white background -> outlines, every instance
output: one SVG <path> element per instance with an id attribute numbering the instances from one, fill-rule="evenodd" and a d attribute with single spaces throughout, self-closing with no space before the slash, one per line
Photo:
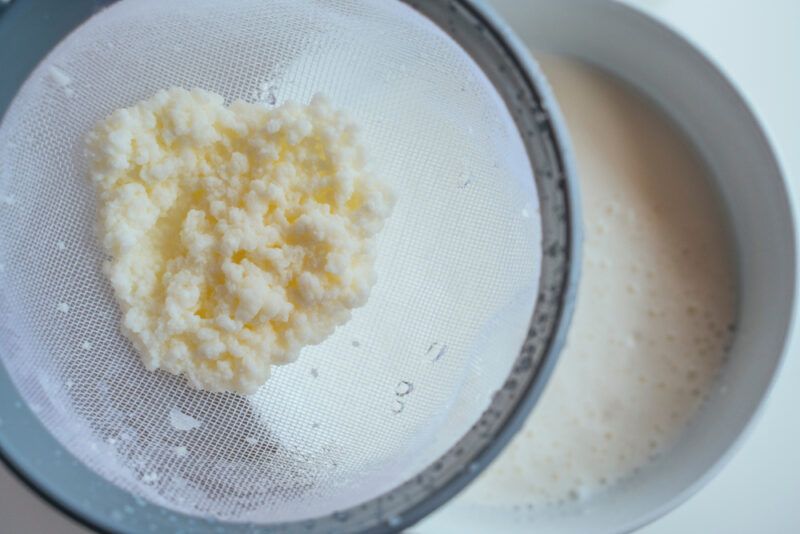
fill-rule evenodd
<path id="1" fill-rule="evenodd" d="M 800 206 L 800 57 L 800 0 L 624 0 L 645 10 L 679 30 L 709 55 L 735 82 L 760 117 L 777 151 L 790 185 L 796 206 Z M 779 378 L 755 428 L 733 459 L 712 482 L 680 508 L 643 530 L 647 534 L 683 533 L 728 534 L 761 532 L 771 534 L 800 533 L 800 335 L 794 335 Z M 89 532 L 40 501 L 0 466 L 0 532 L 9 534 L 40 533 L 76 534 Z"/>

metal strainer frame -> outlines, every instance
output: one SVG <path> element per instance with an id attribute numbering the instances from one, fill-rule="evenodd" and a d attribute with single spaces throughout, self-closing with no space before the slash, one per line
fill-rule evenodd
<path id="1" fill-rule="evenodd" d="M 247 533 L 268 530 L 314 532 L 347 531 L 399 531 L 421 519 L 458 493 L 498 455 L 522 424 L 541 393 L 562 348 L 574 305 L 580 262 L 580 233 L 576 174 L 564 126 L 551 91 L 535 63 L 503 22 L 479 0 L 403 0 L 446 31 L 481 67 L 511 111 L 531 161 L 540 202 L 542 225 L 542 261 L 539 291 L 528 334 L 509 377 L 488 408 L 468 433 L 437 461 L 407 483 L 360 505 L 326 516 L 294 523 L 263 526 L 192 517 L 146 502 L 109 483 L 66 452 L 21 399 L 4 367 L 0 365 L 0 457 L 22 480 L 53 505 L 92 528 L 110 532 L 165 531 Z M 58 41 L 109 1 L 87 0 L 66 4 L 57 0 L 16 0 L 0 18 L 0 63 L 12 66 L 0 82 L 0 113 L 4 113 L 25 77 Z"/>

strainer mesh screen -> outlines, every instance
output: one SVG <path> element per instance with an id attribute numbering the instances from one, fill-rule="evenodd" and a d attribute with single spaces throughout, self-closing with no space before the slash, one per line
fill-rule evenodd
<path id="1" fill-rule="evenodd" d="M 68 451 L 106 479 L 142 498 L 190 514 L 264 523 L 313 517 L 363 501 L 395 487 L 434 461 L 475 422 L 507 375 L 525 335 L 537 291 L 539 239 L 536 193 L 528 159 L 510 115 L 486 77 L 452 39 L 412 9 L 395 1 L 158 0 L 125 1 L 97 15 L 58 46 L 28 80 L 11 107 L 0 130 L 0 304 L 2 308 L 0 356 L 25 400 Z M 134 349 L 119 332 L 120 314 L 100 267 L 104 259 L 95 235 L 95 196 L 87 176 L 82 139 L 97 119 L 172 85 L 204 88 L 226 96 L 274 105 L 290 99 L 306 103 L 319 90 L 360 124 L 373 168 L 394 190 L 399 201 L 377 244 L 378 282 L 367 305 L 323 344 L 304 349 L 298 362 L 277 369 L 264 387 L 250 397 L 194 391 L 179 378 L 145 371 Z"/>

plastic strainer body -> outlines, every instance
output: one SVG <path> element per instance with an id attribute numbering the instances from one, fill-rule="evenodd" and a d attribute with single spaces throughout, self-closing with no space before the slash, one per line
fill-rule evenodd
<path id="1" fill-rule="evenodd" d="M 55 48 L 24 83 L 0 126 L 0 228 L 1 381 L 5 382 L 0 445 L 9 461 L 50 497 L 103 528 L 136 531 L 144 525 L 164 530 L 247 529 L 263 526 L 327 531 L 401 527 L 438 505 L 475 475 L 508 439 L 534 401 L 559 348 L 569 313 L 577 263 L 574 188 L 551 103 L 528 58 L 510 43 L 486 11 L 469 2 L 329 1 L 325 2 L 176 0 L 165 2 L 127 0 L 97 14 Z M 225 96 L 276 105 L 289 99 L 304 102 L 320 91 L 358 120 L 376 173 L 394 189 L 399 202 L 378 243 L 378 280 L 368 304 L 323 344 L 305 349 L 296 363 L 277 369 L 268 383 L 252 397 L 194 391 L 177 377 L 144 371 L 133 348 L 119 332 L 119 314 L 100 267 L 104 259 L 95 235 L 94 194 L 86 176 L 83 137 L 96 119 L 172 85 L 207 88 Z M 171 411 L 194 417 L 201 425 L 187 432 L 169 423 Z"/>

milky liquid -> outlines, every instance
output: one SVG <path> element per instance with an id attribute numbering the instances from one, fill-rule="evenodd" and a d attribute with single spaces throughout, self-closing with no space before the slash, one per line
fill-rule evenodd
<path id="1" fill-rule="evenodd" d="M 721 210 L 708 182 L 708 171 L 682 135 L 649 103 L 618 82 L 589 67 L 563 59 L 545 58 L 543 66 L 565 115 L 577 157 L 581 186 L 585 235 L 583 269 L 577 305 L 566 348 L 545 393 L 528 422 L 502 456 L 459 499 L 485 505 L 538 507 L 585 499 L 627 477 L 669 447 L 698 408 L 721 367 L 735 316 L 734 260 Z"/>

